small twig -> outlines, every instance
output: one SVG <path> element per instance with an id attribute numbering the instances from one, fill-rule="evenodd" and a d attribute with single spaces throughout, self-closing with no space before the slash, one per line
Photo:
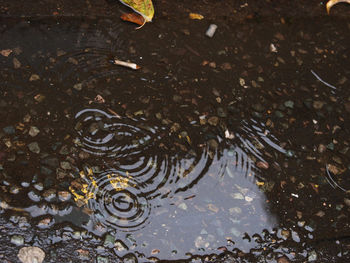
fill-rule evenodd
<path id="1" fill-rule="evenodd" d="M 129 62 L 122 61 L 117 59 L 115 59 L 111 61 L 113 64 L 118 65 L 125 67 L 127 67 L 135 70 L 140 69 L 140 65 L 139 67 L 137 64 Z"/>

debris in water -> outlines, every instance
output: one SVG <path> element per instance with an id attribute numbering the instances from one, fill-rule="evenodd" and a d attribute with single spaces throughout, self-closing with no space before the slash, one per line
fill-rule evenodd
<path id="1" fill-rule="evenodd" d="M 3 49 L 5 50 L 1 50 L 0 53 L 2 56 L 8 57 L 12 52 L 12 50 L 10 49 Z"/>
<path id="2" fill-rule="evenodd" d="M 339 3 L 346 3 L 350 4 L 350 0 L 331 0 L 327 2 L 326 7 L 328 15 L 330 13 L 330 9 L 335 5 Z"/>
<path id="3" fill-rule="evenodd" d="M 32 262 L 42 263 L 45 257 L 45 254 L 43 250 L 38 247 L 22 247 L 19 251 L 18 255 L 17 255 L 21 262 L 24 263 L 34 263 Z"/>
<path id="4" fill-rule="evenodd" d="M 112 63 L 116 65 L 120 65 L 121 66 L 130 68 L 135 70 L 140 69 L 140 65 L 139 67 L 137 64 L 129 62 L 122 61 L 120 60 L 115 59 L 111 61 L 113 62 Z"/>
<path id="5" fill-rule="evenodd" d="M 210 25 L 205 34 L 207 34 L 205 35 L 211 38 L 213 37 L 216 31 L 217 27 L 218 26 L 214 24 L 210 24 Z"/>
<path id="6" fill-rule="evenodd" d="M 203 15 L 196 13 L 190 13 L 189 16 L 190 19 L 197 20 L 201 20 L 205 17 Z"/>

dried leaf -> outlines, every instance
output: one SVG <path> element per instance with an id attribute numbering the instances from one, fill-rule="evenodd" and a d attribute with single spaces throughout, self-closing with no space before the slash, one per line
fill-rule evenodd
<path id="1" fill-rule="evenodd" d="M 151 0 L 120 0 L 123 4 L 131 8 L 136 12 L 141 15 L 142 15 L 145 20 L 145 22 L 151 22 L 154 15 L 154 9 L 153 4 Z"/>
<path id="2" fill-rule="evenodd" d="M 124 21 L 126 21 L 131 22 L 137 24 L 141 26 L 145 23 L 145 20 L 142 15 L 137 14 L 133 13 L 126 13 L 124 14 L 123 14 L 119 17 Z"/>
<path id="3" fill-rule="evenodd" d="M 12 52 L 12 50 L 10 49 L 3 49 L 5 50 L 1 50 L 0 53 L 2 56 L 8 57 Z"/>
<path id="4" fill-rule="evenodd" d="M 350 0 L 331 0 L 327 2 L 326 7 L 328 15 L 330 13 L 330 9 L 335 5 L 339 3 L 346 3 L 350 4 Z"/>
<path id="5" fill-rule="evenodd" d="M 200 20 L 204 18 L 204 16 L 197 13 L 190 13 L 189 15 L 190 19 L 195 19 Z"/>

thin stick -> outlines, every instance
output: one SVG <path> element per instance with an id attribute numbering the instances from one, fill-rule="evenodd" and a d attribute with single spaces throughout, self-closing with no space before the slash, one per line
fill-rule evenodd
<path id="1" fill-rule="evenodd" d="M 113 59 L 115 60 L 112 60 L 112 63 L 116 65 L 120 65 L 121 66 L 130 68 L 135 70 L 140 69 L 140 65 L 139 67 L 137 64 L 129 62 L 122 61 L 117 59 Z"/>

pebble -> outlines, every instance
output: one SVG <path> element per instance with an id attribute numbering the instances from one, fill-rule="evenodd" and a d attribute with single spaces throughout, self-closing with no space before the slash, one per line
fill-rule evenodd
<path id="1" fill-rule="evenodd" d="M 212 38 L 214 35 L 217 29 L 217 25 L 213 24 L 210 24 L 208 29 L 207 30 L 205 34 L 210 38 Z"/>
<path id="2" fill-rule="evenodd" d="M 116 242 L 115 240 L 114 246 L 117 251 L 123 251 L 128 250 L 128 248 L 121 240 L 117 240 Z"/>
<path id="3" fill-rule="evenodd" d="M 65 170 L 70 170 L 71 168 L 71 166 L 69 162 L 63 161 L 60 163 L 60 167 Z"/>
<path id="4" fill-rule="evenodd" d="M 29 81 L 36 81 L 40 79 L 39 75 L 35 74 L 32 74 L 29 79 Z"/>
<path id="5" fill-rule="evenodd" d="M 19 246 L 23 245 L 24 243 L 24 237 L 20 235 L 13 235 L 11 238 L 11 243 L 16 245 Z"/>
<path id="6" fill-rule="evenodd" d="M 104 247 L 112 248 L 114 246 L 115 242 L 115 237 L 109 234 L 108 233 L 105 237 L 104 242 Z"/>
<path id="7" fill-rule="evenodd" d="M 287 101 L 284 103 L 285 107 L 290 108 L 294 108 L 294 102 L 290 100 L 288 101 Z"/>
<path id="8" fill-rule="evenodd" d="M 45 257 L 45 253 L 41 248 L 37 247 L 22 247 L 19 251 L 18 255 L 17 255 L 21 262 L 24 263 L 42 263 Z"/>
<path id="9" fill-rule="evenodd" d="M 183 210 L 187 210 L 187 205 L 185 203 L 181 203 L 178 205 L 178 209 L 179 208 Z"/>
<path id="10" fill-rule="evenodd" d="M 313 103 L 313 107 L 317 110 L 319 110 L 324 106 L 325 102 L 321 101 L 314 101 Z"/>
<path id="11" fill-rule="evenodd" d="M 208 119 L 208 123 L 213 126 L 217 126 L 218 122 L 219 122 L 219 118 L 217 116 L 213 116 Z"/>
<path id="12" fill-rule="evenodd" d="M 29 131 L 29 135 L 32 137 L 34 137 L 39 134 L 40 130 L 36 127 L 35 126 L 31 126 Z"/>
<path id="13" fill-rule="evenodd" d="M 78 83 L 74 85 L 73 88 L 78 91 L 81 91 L 83 86 L 82 83 Z"/>
<path id="14" fill-rule="evenodd" d="M 38 154 L 40 153 L 40 148 L 37 142 L 33 142 L 29 144 L 28 143 L 28 147 L 31 152 Z"/>
<path id="15" fill-rule="evenodd" d="M 317 260 L 317 253 L 315 251 L 311 251 L 308 256 L 308 262 L 312 262 Z"/>

